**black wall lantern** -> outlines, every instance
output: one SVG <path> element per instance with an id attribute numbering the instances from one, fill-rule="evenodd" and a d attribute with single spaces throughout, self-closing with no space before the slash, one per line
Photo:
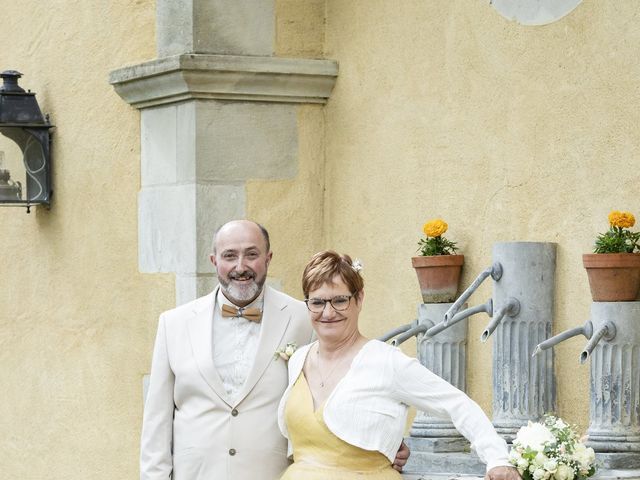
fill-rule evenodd
<path id="1" fill-rule="evenodd" d="M 16 71 L 8 70 L 0 73 L 3 83 L 0 87 L 0 146 L 0 206 L 25 206 L 28 214 L 31 206 L 40 204 L 49 207 L 52 193 L 51 182 L 50 129 L 52 127 L 47 116 L 43 116 L 35 98 L 35 93 L 27 92 L 18 85 L 18 79 L 23 75 Z"/>

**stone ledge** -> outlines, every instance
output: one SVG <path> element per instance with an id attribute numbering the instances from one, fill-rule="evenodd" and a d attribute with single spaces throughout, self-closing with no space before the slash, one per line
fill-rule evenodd
<path id="1" fill-rule="evenodd" d="M 298 103 L 326 103 L 334 86 L 338 73 L 337 61 L 327 60 L 293 59 L 272 57 L 191 54 L 181 54 L 115 70 L 110 73 L 109 82 L 125 101 L 136 108 L 144 108 L 193 99 L 211 99 L 245 101 Z"/>
<path id="2" fill-rule="evenodd" d="M 428 478 L 437 478 L 441 476 L 457 477 L 462 476 L 481 477 L 485 475 L 486 467 L 474 453 L 468 452 L 434 452 L 423 449 L 423 442 L 413 437 L 409 437 L 404 439 L 411 452 L 409 459 L 404 469 L 404 473 L 416 475 Z"/>

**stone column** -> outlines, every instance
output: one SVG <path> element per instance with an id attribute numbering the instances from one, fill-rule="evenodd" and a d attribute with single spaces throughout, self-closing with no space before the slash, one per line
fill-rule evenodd
<path id="1" fill-rule="evenodd" d="M 590 423 L 588 431 L 588 444 L 598 453 L 597 458 L 605 468 L 616 469 L 640 469 L 640 302 L 592 302 L 591 319 L 595 333 L 609 321 L 615 328 L 615 336 L 611 339 L 602 338 L 591 354 L 590 365 Z"/>
<path id="2" fill-rule="evenodd" d="M 553 316 L 556 245 L 552 243 L 511 242 L 494 244 L 493 261 L 502 264 L 503 274 L 500 280 L 494 283 L 493 294 L 494 315 L 512 298 L 518 300 L 520 307 L 519 313 L 513 317 L 505 316 L 495 331 L 493 341 L 493 422 L 498 432 L 508 439 L 513 438 L 519 427 L 526 424 L 528 420 L 537 420 L 547 413 L 555 410 L 555 382 L 552 350 L 547 350 L 532 358 L 532 354 L 537 344 L 551 336 Z"/>
<path id="3" fill-rule="evenodd" d="M 460 390 L 465 391 L 466 387 L 466 359 L 468 323 L 466 319 L 430 338 L 421 333 L 417 337 L 417 356 L 421 364 Z M 410 432 L 411 437 L 415 438 L 414 447 L 422 450 L 427 449 L 434 452 L 455 451 L 462 451 L 468 446 L 468 442 L 461 436 L 450 421 L 431 416 L 425 412 L 418 411 Z M 444 314 L 452 304 L 447 302 L 440 304 L 419 304 L 418 309 L 418 322 L 425 325 L 429 328 L 442 321 Z"/>
<path id="4" fill-rule="evenodd" d="M 404 439 L 411 451 L 411 455 L 404 469 L 405 478 L 436 478 L 453 473 L 458 474 L 482 476 L 485 466 L 476 455 L 469 453 L 469 444 L 465 438 L 460 435 L 450 421 L 431 416 L 424 412 L 418 411 L 410 432 L 410 436 Z M 464 391 L 466 387 L 466 361 L 468 320 L 466 319 L 429 338 L 420 333 L 417 338 L 417 356 L 421 363 L 459 389 Z M 419 304 L 418 309 L 418 322 L 429 327 L 441 322 L 451 303 L 441 304 Z"/>
<path id="5" fill-rule="evenodd" d="M 109 81 L 124 100 L 141 111 L 141 188 L 138 199 L 139 221 L 139 267 L 142 272 L 176 272 L 176 304 L 182 304 L 212 290 L 216 280 L 208 259 L 212 232 L 229 219 L 246 217 L 245 183 L 249 179 L 273 179 L 294 178 L 297 173 L 298 139 L 296 105 L 303 103 L 326 103 L 338 74 L 335 61 L 277 58 L 272 56 L 275 42 L 275 0 L 157 0 L 157 59 L 111 72 Z"/>

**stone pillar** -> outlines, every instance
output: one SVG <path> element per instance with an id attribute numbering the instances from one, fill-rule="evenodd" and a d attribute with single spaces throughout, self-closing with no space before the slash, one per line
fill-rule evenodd
<path id="1" fill-rule="evenodd" d="M 142 272 L 176 272 L 176 304 L 182 304 L 212 290 L 216 280 L 208 259 L 212 232 L 229 219 L 246 217 L 245 183 L 249 179 L 284 179 L 297 176 L 298 140 L 296 105 L 303 103 L 323 104 L 327 101 L 337 76 L 337 63 L 329 60 L 290 59 L 272 57 L 275 40 L 275 0 L 157 0 L 157 59 L 111 72 L 109 81 L 125 101 L 141 111 L 141 188 L 138 200 L 139 222 L 139 267 Z"/>
<path id="2" fill-rule="evenodd" d="M 592 302 L 591 319 L 595 333 L 609 321 L 615 326 L 615 336 L 608 340 L 603 338 L 597 345 L 591 355 L 590 364 L 590 423 L 588 431 L 588 444 L 598 453 L 597 458 L 605 468 L 616 469 L 640 469 L 640 302 Z"/>
<path id="3" fill-rule="evenodd" d="M 438 478 L 444 475 L 458 474 L 482 476 L 485 469 L 484 465 L 475 454 L 469 453 L 469 442 L 459 434 L 450 421 L 431 416 L 424 412 L 418 411 L 410 431 L 410 436 L 404 439 L 411 451 L 411 455 L 404 469 L 404 478 Z M 435 373 L 459 389 L 464 391 L 466 387 L 466 360 L 468 320 L 466 319 L 429 338 L 420 333 L 417 337 L 417 356 L 421 363 Z M 418 322 L 430 328 L 441 322 L 451 303 L 441 304 L 419 304 L 418 309 Z"/>
<path id="4" fill-rule="evenodd" d="M 494 244 L 493 261 L 502 264 L 503 274 L 500 280 L 494 283 L 493 294 L 494 315 L 513 297 L 520 303 L 519 313 L 513 317 L 505 316 L 495 331 L 493 341 L 493 422 L 498 432 L 508 439 L 512 439 L 519 428 L 530 420 L 537 420 L 547 413 L 555 410 L 555 382 L 552 350 L 547 350 L 532 358 L 532 354 L 537 344 L 550 337 L 552 332 L 556 247 L 553 243 L 511 242 Z"/>
<path id="5" fill-rule="evenodd" d="M 468 323 L 466 319 L 430 338 L 421 333 L 417 337 L 417 356 L 420 362 L 430 370 L 462 391 L 466 391 L 466 359 Z M 421 450 L 428 449 L 435 452 L 440 451 L 462 451 L 468 446 L 468 442 L 461 436 L 450 421 L 431 416 L 419 410 L 411 427 L 410 436 L 421 440 L 414 442 L 414 447 Z M 447 302 L 439 304 L 419 304 L 418 309 L 418 322 L 425 325 L 429 328 L 442 321 L 444 314 L 452 304 Z"/>
<path id="6" fill-rule="evenodd" d="M 211 53 L 227 55 L 246 55 L 269 56 L 273 55 L 275 39 L 275 0 L 156 0 L 156 36 L 158 57 L 166 57 L 186 53 Z"/>

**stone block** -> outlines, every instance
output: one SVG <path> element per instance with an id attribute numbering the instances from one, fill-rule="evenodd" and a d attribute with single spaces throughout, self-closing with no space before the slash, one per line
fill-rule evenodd
<path id="1" fill-rule="evenodd" d="M 156 6 L 157 13 L 156 22 L 157 51 L 159 57 L 188 53 L 211 53 L 241 55 L 273 55 L 275 40 L 275 0 L 158 0 Z"/>
<path id="2" fill-rule="evenodd" d="M 430 452 L 434 453 L 443 452 L 468 452 L 470 449 L 470 444 L 464 437 L 460 436 L 456 437 L 411 437 L 412 455 L 414 450 L 417 452 Z"/>
<path id="3" fill-rule="evenodd" d="M 409 459 L 403 471 L 408 474 L 418 474 L 428 478 L 432 475 L 447 475 L 450 479 L 453 471 L 457 474 L 483 476 L 487 468 L 474 453 L 460 452 L 437 452 L 421 451 L 419 446 L 414 443 L 417 440 L 413 438 L 406 438 L 405 441 L 411 451 Z"/>
<path id="4" fill-rule="evenodd" d="M 232 103 L 213 101 L 197 101 L 197 159 L 196 174 L 199 181 L 227 182 L 242 181 L 255 178 L 271 179 L 294 178 L 297 172 L 297 160 L 298 150 L 296 109 L 295 105 L 279 104 L 267 104 L 254 102 Z"/>
<path id="5" fill-rule="evenodd" d="M 196 101 L 171 104 L 141 110 L 141 186 L 145 186 L 174 184 L 195 179 L 196 129 Z"/>
<path id="6" fill-rule="evenodd" d="M 603 453 L 597 452 L 596 455 L 596 461 L 602 470 L 636 470 L 637 473 L 640 473 L 640 455 L 636 452 Z"/>

